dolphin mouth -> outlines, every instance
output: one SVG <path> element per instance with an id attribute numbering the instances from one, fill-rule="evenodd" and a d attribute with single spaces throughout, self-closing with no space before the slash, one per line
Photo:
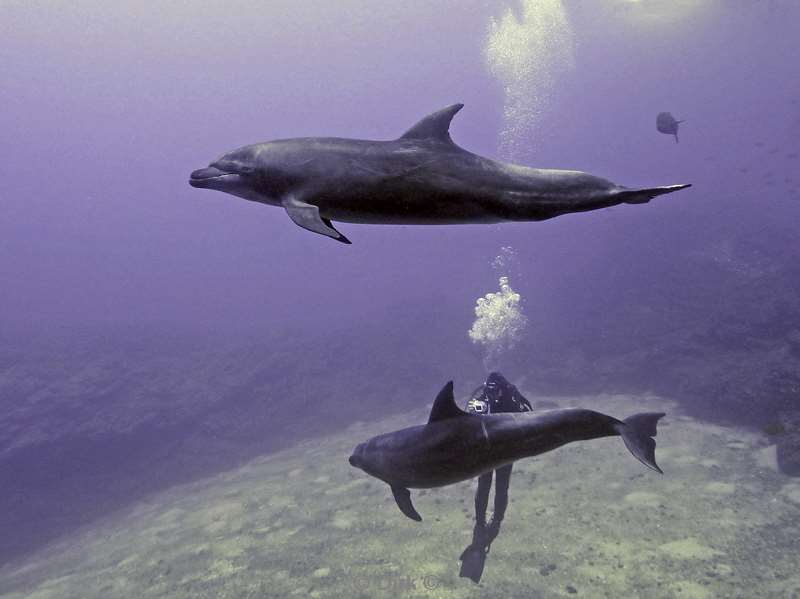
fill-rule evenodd
<path id="1" fill-rule="evenodd" d="M 231 178 L 240 176 L 238 174 L 224 171 L 215 167 L 208 167 L 202 169 L 196 170 L 192 172 L 189 179 L 189 183 L 192 187 L 201 188 L 210 187 L 215 182 L 224 181 Z"/>

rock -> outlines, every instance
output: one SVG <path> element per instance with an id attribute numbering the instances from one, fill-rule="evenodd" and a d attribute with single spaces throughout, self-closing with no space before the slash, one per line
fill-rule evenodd
<path id="1" fill-rule="evenodd" d="M 777 460 L 777 446 L 773 444 L 755 451 L 755 462 L 759 467 L 769 469 L 778 472 L 779 468 Z"/>

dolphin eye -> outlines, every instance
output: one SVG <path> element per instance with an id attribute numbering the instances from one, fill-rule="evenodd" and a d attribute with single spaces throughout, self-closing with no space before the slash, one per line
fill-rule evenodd
<path id="1" fill-rule="evenodd" d="M 255 170 L 252 166 L 246 165 L 240 165 L 238 169 L 241 174 L 245 174 L 247 175 L 252 174 L 256 171 Z"/>

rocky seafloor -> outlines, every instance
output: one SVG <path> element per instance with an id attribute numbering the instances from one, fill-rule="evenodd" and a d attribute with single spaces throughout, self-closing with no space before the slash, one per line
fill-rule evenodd
<path id="1" fill-rule="evenodd" d="M 414 597 L 437 598 L 500 597 L 784 598 L 800 596 L 800 481 L 776 472 L 774 439 L 758 433 L 701 422 L 682 414 L 675 403 L 655 396 L 608 396 L 549 398 L 562 406 L 586 406 L 621 418 L 639 411 L 668 411 L 659 428 L 657 455 L 663 477 L 646 469 L 629 454 L 619 438 L 576 443 L 515 465 L 511 486 L 511 502 L 502 532 L 492 547 L 480 585 L 458 577 L 458 554 L 471 541 L 473 481 L 431 491 L 411 491 L 423 523 L 414 523 L 399 512 L 386 485 L 349 466 L 347 459 L 356 443 L 378 433 L 426 421 L 425 408 L 370 424 L 355 423 L 342 433 L 308 441 L 217 476 L 166 490 L 63 538 L 23 561 L 0 568 L 0 597 L 11 599 L 106 599 L 135 597 L 247 599 L 282 597 Z"/>

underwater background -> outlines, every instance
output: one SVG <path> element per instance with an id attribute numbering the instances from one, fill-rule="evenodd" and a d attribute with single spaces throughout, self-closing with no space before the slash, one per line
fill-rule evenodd
<path id="1" fill-rule="evenodd" d="M 790 0 L 504 0 L 129 2 L 3 0 L 0 7 L 0 598 L 166 597 L 800 597 L 797 554 L 800 510 L 800 4 Z M 431 227 L 340 225 L 354 245 L 345 247 L 297 228 L 282 211 L 188 187 L 187 174 L 221 150 L 270 139 L 319 135 L 392 140 L 426 114 L 457 101 L 466 104 L 450 128 L 455 143 L 478 154 L 531 166 L 582 170 L 636 187 L 692 182 L 692 189 L 643 204 L 564 216 L 541 223 Z M 372 435 L 424 422 L 436 392 L 452 378 L 461 405 L 492 368 L 500 369 L 536 405 L 582 406 L 622 417 L 637 411 L 666 411 L 656 449 L 664 477 L 642 469 L 616 439 L 577 444 L 516 464 L 509 510 L 479 586 L 458 577 L 458 554 L 471 535 L 474 481 L 412 494 L 426 521 L 416 524 L 400 515 L 386 486 L 347 465 L 352 447 Z M 680 142 L 655 130 L 656 115 L 667 110 L 681 120 Z"/>

